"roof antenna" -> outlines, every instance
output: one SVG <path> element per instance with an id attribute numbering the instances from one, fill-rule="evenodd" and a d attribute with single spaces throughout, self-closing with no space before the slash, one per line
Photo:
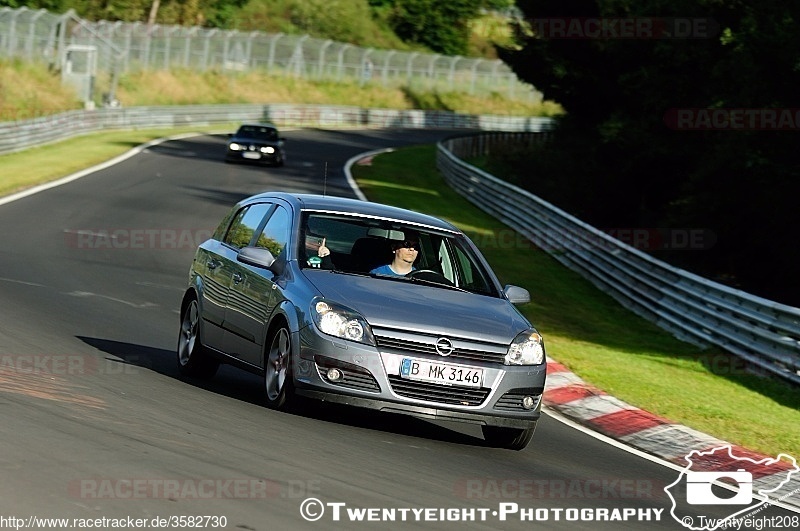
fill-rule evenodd
<path id="1" fill-rule="evenodd" d="M 324 169 L 323 190 L 323 196 L 326 196 L 327 176 L 328 170 L 328 164 L 326 160 L 325 162 Z"/>

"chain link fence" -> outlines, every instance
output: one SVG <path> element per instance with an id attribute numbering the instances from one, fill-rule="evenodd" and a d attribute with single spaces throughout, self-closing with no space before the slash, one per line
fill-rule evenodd
<path id="1" fill-rule="evenodd" d="M 273 34 L 189 27 L 101 21 L 93 22 L 82 20 L 72 11 L 59 15 L 42 10 L 35 11 L 27 8 L 12 9 L 0 8 L 0 56 L 44 61 L 62 71 L 76 72 L 83 63 L 96 64 L 96 69 L 112 77 L 112 95 L 118 74 L 139 69 L 150 70 L 187 69 L 197 71 L 214 70 L 232 72 L 261 71 L 310 79 L 332 81 L 355 80 L 360 83 L 375 83 L 385 86 L 407 86 L 417 89 L 465 92 L 474 95 L 498 94 L 515 99 L 535 101 L 541 100 L 541 95 L 531 86 L 520 81 L 507 65 L 498 60 L 366 48 L 302 35 Z"/>

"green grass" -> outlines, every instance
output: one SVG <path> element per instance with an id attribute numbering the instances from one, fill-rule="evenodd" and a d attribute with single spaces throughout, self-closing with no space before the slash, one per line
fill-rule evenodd
<path id="1" fill-rule="evenodd" d="M 218 104 L 272 104 L 281 103 L 349 105 L 365 108 L 445 110 L 459 113 L 528 116 L 554 116 L 564 111 L 553 101 L 538 101 L 522 95 L 518 98 L 511 98 L 498 93 L 473 95 L 457 91 L 444 91 L 398 85 L 384 86 L 378 79 L 363 84 L 351 79 L 337 81 L 308 79 L 259 71 L 234 73 L 212 70 L 201 72 L 176 69 L 168 71 L 158 70 L 132 71 L 121 74 L 115 94 L 124 107 L 159 105 Z M 0 122 L 28 119 L 83 108 L 74 92 L 62 84 L 60 78 L 43 64 L 0 59 Z M 95 104 L 102 105 L 101 96 L 110 90 L 110 78 L 100 75 L 95 82 Z"/>
<path id="2" fill-rule="evenodd" d="M 46 183 L 111 159 L 149 141 L 171 135 L 190 132 L 233 131 L 236 125 L 230 124 L 226 129 L 226 125 L 216 125 L 207 129 L 187 128 L 166 130 L 162 129 L 127 131 L 111 131 L 84 135 L 60 142 L 15 153 L 0 156 L 0 196 L 8 195 L 36 185 Z"/>
<path id="3" fill-rule="evenodd" d="M 530 289 L 532 302 L 520 308 L 545 337 L 549 356 L 564 364 L 588 382 L 633 405 L 725 440 L 772 455 L 783 452 L 800 457 L 800 446 L 796 426 L 800 425 L 800 392 L 786 384 L 746 373 L 722 352 L 704 350 L 676 339 L 664 331 L 626 310 L 611 298 L 463 198 L 449 188 L 435 168 L 435 147 L 420 145 L 375 157 L 371 166 L 353 166 L 354 176 L 369 199 L 431 214 L 447 219 L 467 232 L 483 251 L 503 283 L 513 283 Z"/>

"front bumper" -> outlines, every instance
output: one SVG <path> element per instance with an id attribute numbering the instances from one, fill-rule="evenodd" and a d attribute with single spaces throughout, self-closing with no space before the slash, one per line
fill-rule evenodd
<path id="1" fill-rule="evenodd" d="M 243 150 L 234 151 L 228 150 L 226 154 L 226 161 L 245 162 L 256 164 L 273 164 L 281 160 L 281 152 L 278 150 L 272 153 L 263 153 L 259 151 Z"/>
<path id="2" fill-rule="evenodd" d="M 294 360 L 295 386 L 299 394 L 315 399 L 366 408 L 379 411 L 404 414 L 426 419 L 436 419 L 499 427 L 532 428 L 540 416 L 542 397 L 546 374 L 546 364 L 534 366 L 509 366 L 493 363 L 448 358 L 422 353 L 397 352 L 324 336 L 312 325 L 301 329 L 299 333 L 300 353 Z M 457 365 L 466 369 L 481 369 L 484 375 L 482 388 L 412 381 L 400 376 L 400 367 L 404 358 L 410 358 Z M 342 377 L 337 381 L 332 381 L 327 374 L 332 367 L 338 369 Z M 531 397 L 534 403 L 523 406 L 523 397 Z"/>

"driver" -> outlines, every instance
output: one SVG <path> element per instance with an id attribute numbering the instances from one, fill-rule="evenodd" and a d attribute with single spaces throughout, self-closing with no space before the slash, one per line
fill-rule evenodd
<path id="1" fill-rule="evenodd" d="M 406 234 L 406 239 L 402 241 L 394 240 L 390 243 L 394 257 L 390 263 L 376 268 L 369 272 L 372 274 L 391 276 L 404 276 L 417 268 L 413 265 L 419 254 L 419 244 L 418 237 L 413 234 Z"/>

